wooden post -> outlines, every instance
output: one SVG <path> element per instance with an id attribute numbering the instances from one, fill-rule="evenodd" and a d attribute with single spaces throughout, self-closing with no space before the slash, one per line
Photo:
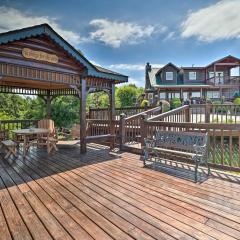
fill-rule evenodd
<path id="1" fill-rule="evenodd" d="M 180 92 L 180 98 L 182 102 L 183 100 L 183 89 L 181 87 Z"/>
<path id="2" fill-rule="evenodd" d="M 141 147 L 143 147 L 145 145 L 144 140 L 145 137 L 146 139 L 147 135 L 147 130 L 145 124 L 146 119 L 147 121 L 147 114 L 143 113 L 142 115 L 141 113 L 140 125 L 141 141 Z"/>
<path id="3" fill-rule="evenodd" d="M 86 153 L 86 135 L 87 137 L 86 128 L 87 127 L 86 120 L 86 100 L 87 96 L 86 81 L 85 79 L 81 79 L 81 83 L 80 100 L 80 152 L 82 153 Z"/>
<path id="4" fill-rule="evenodd" d="M 169 101 L 169 94 L 167 90 L 166 91 L 166 100 Z"/>
<path id="5" fill-rule="evenodd" d="M 214 63 L 214 85 L 216 85 L 216 65 Z"/>
<path id="6" fill-rule="evenodd" d="M 51 99 L 52 101 L 50 94 L 50 90 L 47 90 L 46 102 L 47 112 L 47 118 L 50 119 L 51 117 Z"/>
<path id="7" fill-rule="evenodd" d="M 89 109 L 89 119 L 95 119 L 91 116 L 93 115 L 93 110 L 90 106 Z"/>
<path id="8" fill-rule="evenodd" d="M 123 113 L 121 113 L 120 116 L 119 130 L 120 140 L 120 150 L 123 150 L 123 146 L 125 143 L 125 131 L 126 123 L 125 125 L 126 121 L 126 115 Z"/>
<path id="9" fill-rule="evenodd" d="M 115 115 L 115 86 L 112 82 L 110 93 L 109 95 L 110 105 L 110 133 L 113 137 L 111 139 L 110 148 L 113 149 L 115 145 L 115 123 L 114 125 Z"/>
<path id="10" fill-rule="evenodd" d="M 192 105 L 188 105 L 188 108 L 185 109 L 185 122 L 191 122 L 191 117 L 190 106 Z"/>
<path id="11" fill-rule="evenodd" d="M 211 109 L 211 104 L 207 103 L 206 102 L 205 116 L 205 123 L 210 123 L 210 119 Z"/>

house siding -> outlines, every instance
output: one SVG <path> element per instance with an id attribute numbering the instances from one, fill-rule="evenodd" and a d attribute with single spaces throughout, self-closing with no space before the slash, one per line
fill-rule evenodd
<path id="1" fill-rule="evenodd" d="M 185 84 L 205 84 L 206 80 L 205 82 L 205 69 L 184 69 L 183 75 L 184 83 Z M 196 80 L 190 80 L 189 77 L 189 72 L 196 72 Z"/>
<path id="2" fill-rule="evenodd" d="M 167 66 L 163 69 L 162 70 L 159 74 L 160 74 L 161 84 L 177 84 L 178 75 L 178 71 L 175 67 L 168 65 L 170 66 Z M 166 72 L 173 72 L 173 80 L 166 80 Z"/>
<path id="3" fill-rule="evenodd" d="M 223 72 L 224 76 L 224 78 L 229 77 L 230 75 L 230 69 L 229 67 L 225 67 L 219 68 L 219 67 L 215 70 L 218 72 Z M 208 68 L 207 69 L 207 78 L 209 78 L 209 72 L 213 72 L 214 70 L 214 68 L 212 67 Z M 228 84 L 227 83 L 229 82 L 225 80 L 224 83 Z M 218 77 L 219 76 L 216 76 L 216 80 Z"/>

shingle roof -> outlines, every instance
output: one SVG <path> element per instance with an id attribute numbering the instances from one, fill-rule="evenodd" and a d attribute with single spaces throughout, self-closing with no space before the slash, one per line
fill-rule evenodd
<path id="1" fill-rule="evenodd" d="M 2 33 L 0 33 L 0 44 L 5 44 L 9 42 L 15 41 L 27 38 L 34 37 L 41 35 L 45 35 L 47 36 L 54 41 L 72 56 L 78 61 L 85 66 L 87 70 L 87 74 L 90 76 L 108 79 L 113 81 L 115 80 L 121 82 L 126 82 L 128 81 L 128 77 L 119 73 L 113 72 L 107 69 L 101 68 L 102 67 L 97 67 L 94 65 L 84 56 L 69 43 L 65 40 L 47 24 L 40 24 L 42 25 L 37 25 L 25 28 L 15 30 Z"/>

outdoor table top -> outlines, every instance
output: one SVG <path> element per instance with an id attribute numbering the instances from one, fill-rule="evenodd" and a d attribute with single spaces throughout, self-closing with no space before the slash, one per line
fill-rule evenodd
<path id="1" fill-rule="evenodd" d="M 40 134 L 45 134 L 49 133 L 49 129 L 39 128 L 32 128 L 30 129 L 24 129 L 12 130 L 13 133 L 18 134 L 25 135 Z"/>

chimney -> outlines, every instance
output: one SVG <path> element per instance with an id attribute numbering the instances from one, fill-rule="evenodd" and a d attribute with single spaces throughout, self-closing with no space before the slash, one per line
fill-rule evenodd
<path id="1" fill-rule="evenodd" d="M 149 62 L 147 62 L 145 69 L 145 90 L 152 88 L 151 87 L 151 85 L 148 73 L 151 72 L 151 66 Z"/>
<path id="2" fill-rule="evenodd" d="M 146 68 L 146 73 L 151 71 L 151 66 L 149 62 L 147 62 L 146 65 L 145 70 Z"/>

